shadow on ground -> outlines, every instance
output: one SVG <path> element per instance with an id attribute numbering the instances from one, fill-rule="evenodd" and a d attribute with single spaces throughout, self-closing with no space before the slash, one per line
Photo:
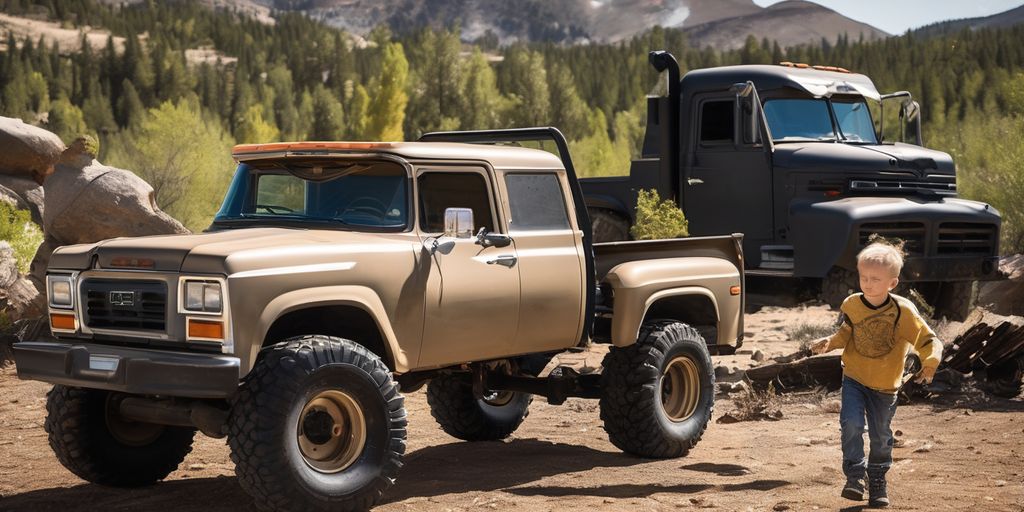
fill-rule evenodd
<path id="1" fill-rule="evenodd" d="M 599 467 L 624 468 L 655 462 L 626 455 L 620 452 L 606 452 L 583 446 L 555 443 L 534 439 L 515 439 L 507 442 L 452 443 L 428 447 L 408 453 L 397 484 L 385 497 L 384 503 L 400 501 L 415 497 L 427 497 L 471 492 L 502 491 L 521 496 L 562 496 L 585 495 L 612 497 L 639 497 L 659 493 L 675 493 L 690 494 L 714 488 L 725 492 L 764 491 L 790 484 L 780 480 L 762 480 L 720 485 L 698 484 L 615 484 L 592 487 L 541 487 L 529 485 L 550 476 L 584 471 Z M 37 490 L 4 498 L 0 504 L 1 511 L 47 511 L 70 512 L 82 510 L 192 510 L 219 511 L 251 509 L 251 501 L 239 486 L 235 476 L 176 480 L 136 489 L 120 489 L 91 484 Z M 700 463 L 681 467 L 685 470 L 737 477 L 749 474 L 749 469 L 739 465 Z"/>

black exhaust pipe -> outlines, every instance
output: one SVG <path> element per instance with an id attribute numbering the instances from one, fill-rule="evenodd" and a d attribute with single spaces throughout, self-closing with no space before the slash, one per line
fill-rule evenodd
<path id="1" fill-rule="evenodd" d="M 660 164 L 662 177 L 670 177 L 672 198 L 678 205 L 682 206 L 680 165 L 679 167 L 680 153 L 680 71 L 678 63 L 674 56 L 666 51 L 651 51 L 649 55 L 649 63 L 660 73 L 668 69 L 668 95 L 669 111 L 664 118 L 668 125 L 667 140 L 658 141 L 661 152 Z"/>

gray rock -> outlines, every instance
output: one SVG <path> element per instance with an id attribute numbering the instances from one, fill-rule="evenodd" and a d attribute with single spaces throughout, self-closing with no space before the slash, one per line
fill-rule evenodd
<path id="1" fill-rule="evenodd" d="M 6 200 L 5 196 L 14 195 L 19 201 L 7 201 L 15 204 L 20 209 L 29 209 L 34 223 L 42 225 L 42 218 L 44 207 L 44 191 L 43 187 L 33 180 L 15 176 L 0 174 L 0 200 Z"/>
<path id="2" fill-rule="evenodd" d="M 763 362 L 766 358 L 764 354 L 760 350 L 756 350 L 751 356 L 751 359 L 756 362 Z"/>
<path id="3" fill-rule="evenodd" d="M 45 178 L 54 172 L 54 165 L 60 157 L 65 148 L 64 144 L 55 133 L 27 124 L 17 118 L 0 117 L 0 147 L 4 148 L 0 155 L 0 174 L 4 174 L 33 180 L 40 184 L 44 183 Z"/>
<path id="4" fill-rule="evenodd" d="M 16 260 L 13 249 L 7 241 L 0 241 L 0 289 L 6 288 L 13 284 L 15 280 L 19 277 Z"/>

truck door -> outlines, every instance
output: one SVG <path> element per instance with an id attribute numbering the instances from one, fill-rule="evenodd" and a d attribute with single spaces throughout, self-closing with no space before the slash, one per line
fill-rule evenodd
<path id="1" fill-rule="evenodd" d="M 565 174 L 552 171 L 511 171 L 502 173 L 500 179 L 508 213 L 509 233 L 516 248 L 521 285 L 521 297 L 516 352 L 533 352 L 564 349 L 576 344 L 579 340 L 584 308 L 583 274 L 585 266 L 582 250 L 582 231 L 571 221 L 567 202 L 568 184 Z"/>
<path id="2" fill-rule="evenodd" d="M 689 177 L 683 177 L 683 208 L 689 223 L 689 233 L 694 236 L 717 235 L 740 232 L 745 234 L 743 245 L 748 268 L 756 268 L 760 263 L 762 245 L 771 245 L 773 236 L 772 181 L 771 167 L 761 143 L 753 145 L 749 127 L 749 114 L 745 113 L 740 120 L 742 128 L 738 141 L 735 134 L 734 98 L 732 94 L 705 94 L 694 96 L 694 104 L 688 124 L 696 129 L 684 130 L 684 137 L 692 137 L 686 146 L 688 154 L 683 155 L 683 166 L 689 166 Z"/>
<path id="3" fill-rule="evenodd" d="M 443 246 L 432 255 L 423 251 L 423 267 L 429 268 L 425 292 L 424 327 L 420 365 L 443 365 L 508 355 L 515 340 L 519 319 L 520 285 L 519 270 L 515 264 L 507 265 L 516 259 L 515 246 L 483 247 L 473 238 L 442 238 Z M 458 207 L 473 209 L 475 233 L 481 226 L 491 232 L 507 232 L 501 223 L 489 172 L 482 167 L 468 166 L 419 168 L 417 175 L 418 225 L 422 237 L 440 237 L 444 231 L 444 213 L 446 208 Z"/>

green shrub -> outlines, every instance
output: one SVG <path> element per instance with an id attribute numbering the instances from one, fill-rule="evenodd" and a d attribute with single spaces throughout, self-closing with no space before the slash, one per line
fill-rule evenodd
<path id="1" fill-rule="evenodd" d="M 19 271 L 23 273 L 27 273 L 36 251 L 43 240 L 43 234 L 40 228 L 31 221 L 31 216 L 29 210 L 20 210 L 6 202 L 0 200 L 0 240 L 8 242 L 13 248 Z"/>
<path id="2" fill-rule="evenodd" d="M 689 236 L 688 229 L 688 223 L 682 211 L 670 200 L 662 200 L 656 190 L 641 190 L 638 195 L 636 214 L 636 221 L 631 230 L 632 237 L 637 240 L 644 240 L 685 237 Z"/>

